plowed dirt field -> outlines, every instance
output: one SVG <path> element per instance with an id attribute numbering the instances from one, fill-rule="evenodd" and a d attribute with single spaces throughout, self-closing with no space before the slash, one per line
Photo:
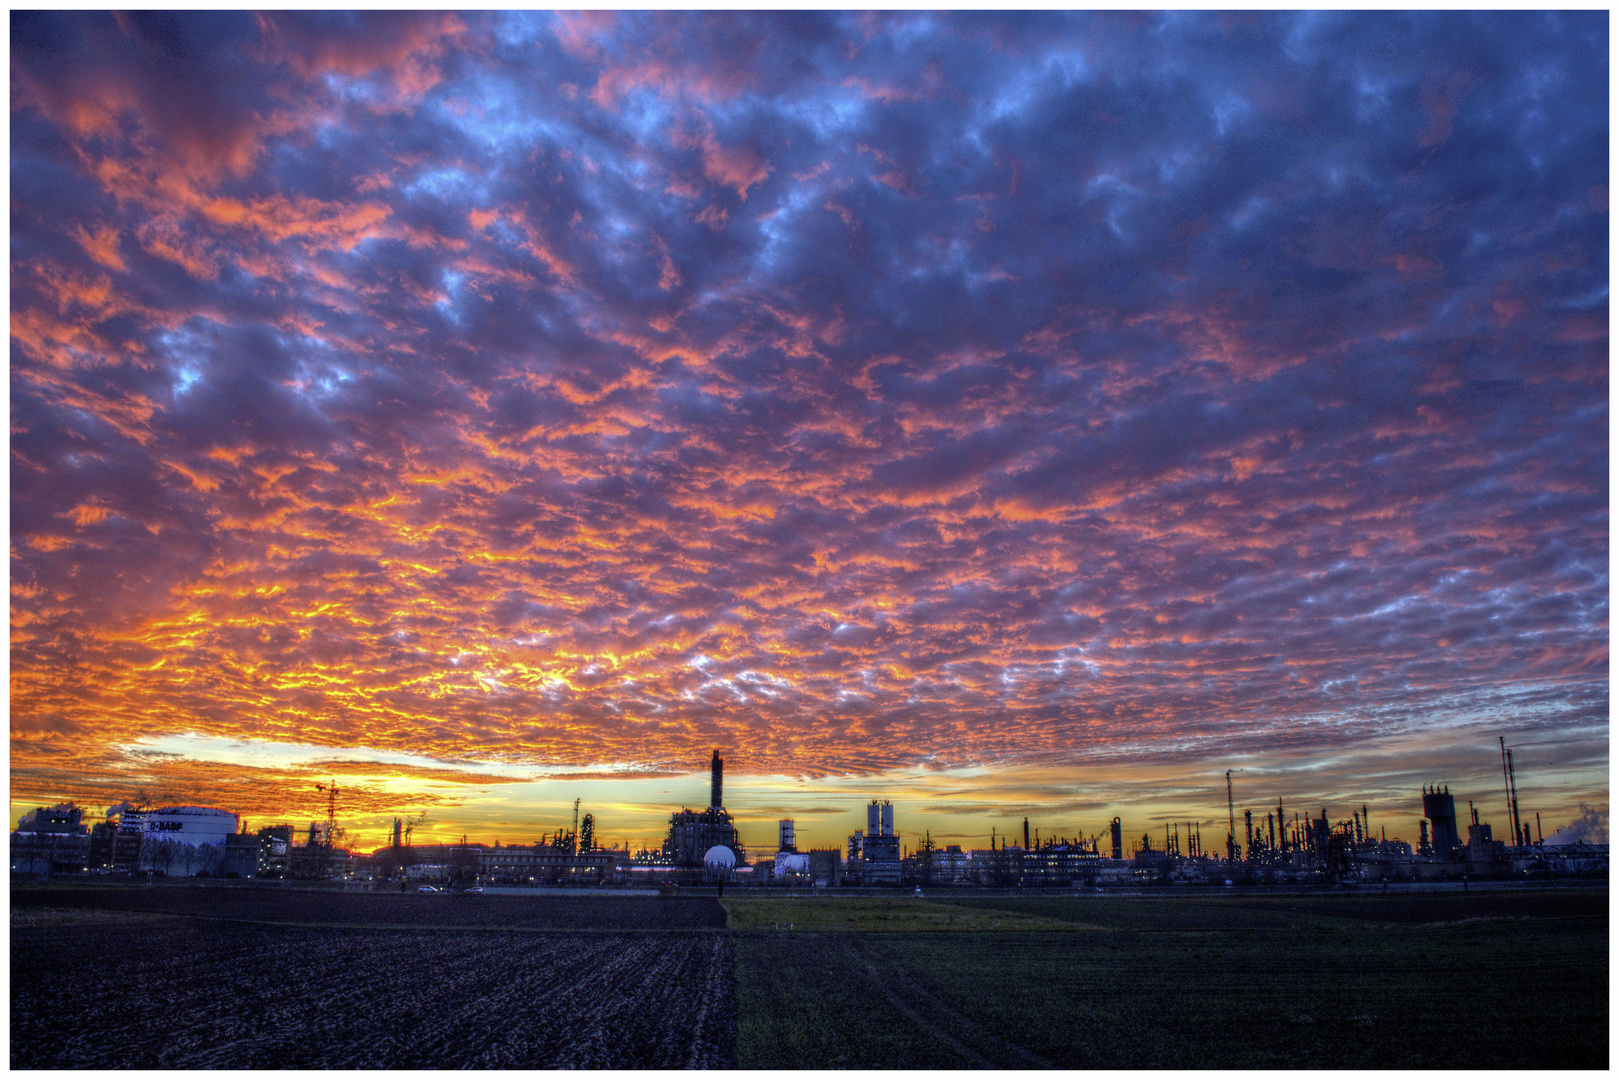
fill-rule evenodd
<path id="1" fill-rule="evenodd" d="M 118 900 L 43 908 L 14 891 L 11 927 L 11 1067 L 16 1068 L 634 1068 L 733 1067 L 735 1006 L 732 942 L 716 928 L 626 930 L 624 923 L 723 923 L 723 909 L 702 899 L 659 906 L 659 898 L 423 897 L 418 904 L 369 905 L 353 901 L 418 899 L 315 894 L 330 910 L 298 898 L 292 911 L 340 918 L 246 921 L 240 913 L 286 916 L 287 897 L 269 891 L 221 901 L 239 917 L 175 915 L 140 909 L 190 905 L 209 890 L 124 889 Z M 430 925 L 438 898 L 466 904 L 444 909 L 471 921 L 458 925 Z"/>
<path id="2" fill-rule="evenodd" d="M 155 913 L 253 921 L 313 923 L 331 925 L 657 930 L 724 928 L 725 910 L 712 897 L 622 896 L 593 894 L 557 895 L 348 893 L 267 888 L 207 887 L 179 884 L 152 886 L 80 886 L 12 889 L 10 896 L 12 911 L 46 908 Z"/>

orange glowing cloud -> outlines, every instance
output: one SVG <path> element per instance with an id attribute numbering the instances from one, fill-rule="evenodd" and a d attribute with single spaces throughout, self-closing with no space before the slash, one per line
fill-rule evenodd
<path id="1" fill-rule="evenodd" d="M 14 797 L 112 804 L 135 795 L 229 806 L 256 818 L 317 816 L 314 777 L 352 783 L 358 836 L 425 808 L 472 833 L 523 835 L 525 806 L 564 806 L 555 784 L 624 784 L 624 840 L 687 794 L 674 783 L 722 747 L 762 829 L 768 808 L 827 807 L 825 844 L 863 796 L 888 783 L 944 836 L 975 837 L 1012 801 L 1048 798 L 1076 831 L 1110 806 L 1189 814 L 1230 760 L 1311 797 L 1396 800 L 1418 765 L 1356 779 L 1395 747 L 1483 777 L 1461 745 L 1501 726 L 1561 762 L 1546 798 L 1568 806 L 1606 791 L 1607 392 L 1605 60 L 1532 20 L 1424 15 L 1401 22 L 1399 56 L 1350 32 L 1330 46 L 1285 13 L 1257 20 L 1248 53 L 1229 52 L 1196 16 L 1149 33 L 1128 19 L 671 13 L 18 13 L 13 32 L 11 775 Z M 1469 82 L 1464 58 L 1527 44 L 1566 80 L 1553 101 L 1513 76 Z"/>

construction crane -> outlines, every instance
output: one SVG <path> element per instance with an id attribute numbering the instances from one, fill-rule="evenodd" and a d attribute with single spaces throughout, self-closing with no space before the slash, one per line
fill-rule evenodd
<path id="1" fill-rule="evenodd" d="M 335 836 L 335 813 L 339 789 L 335 780 L 329 785 L 316 783 L 317 790 L 327 792 L 326 843 L 328 847 L 334 846 Z"/>
<path id="2" fill-rule="evenodd" d="M 1500 737 L 1503 765 L 1503 774 L 1507 791 L 1514 835 L 1513 846 L 1523 845 L 1522 830 L 1515 789 L 1515 778 L 1512 763 L 1512 751 L 1504 746 L 1504 737 Z"/>

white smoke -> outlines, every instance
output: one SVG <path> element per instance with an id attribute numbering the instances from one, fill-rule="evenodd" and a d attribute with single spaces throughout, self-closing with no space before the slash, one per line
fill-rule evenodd
<path id="1" fill-rule="evenodd" d="M 1609 843 L 1609 811 L 1607 807 L 1594 808 L 1582 803 L 1580 807 L 1580 816 L 1569 824 L 1548 835 L 1544 843 L 1549 846 L 1576 844 L 1600 844 L 1605 845 Z"/>

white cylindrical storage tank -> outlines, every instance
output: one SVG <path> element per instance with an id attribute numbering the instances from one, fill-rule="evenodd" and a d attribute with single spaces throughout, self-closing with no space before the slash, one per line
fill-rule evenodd
<path id="1" fill-rule="evenodd" d="M 887 836 L 894 836 L 894 820 L 893 807 L 891 803 L 885 801 L 882 805 L 881 809 L 882 825 L 882 835 Z"/>
<path id="2" fill-rule="evenodd" d="M 229 812 L 212 808 L 192 807 L 167 807 L 148 811 L 130 811 L 124 814 L 122 822 L 127 825 L 138 823 L 141 832 L 149 839 L 175 840 L 192 845 L 219 845 L 224 843 L 227 835 L 238 832 L 238 816 Z"/>
<path id="3" fill-rule="evenodd" d="M 793 818 L 779 821 L 779 850 L 791 852 L 796 850 Z"/>
<path id="4" fill-rule="evenodd" d="M 880 805 L 878 801 L 873 800 L 868 807 L 868 819 L 866 833 L 871 836 L 879 835 L 880 811 Z"/>

